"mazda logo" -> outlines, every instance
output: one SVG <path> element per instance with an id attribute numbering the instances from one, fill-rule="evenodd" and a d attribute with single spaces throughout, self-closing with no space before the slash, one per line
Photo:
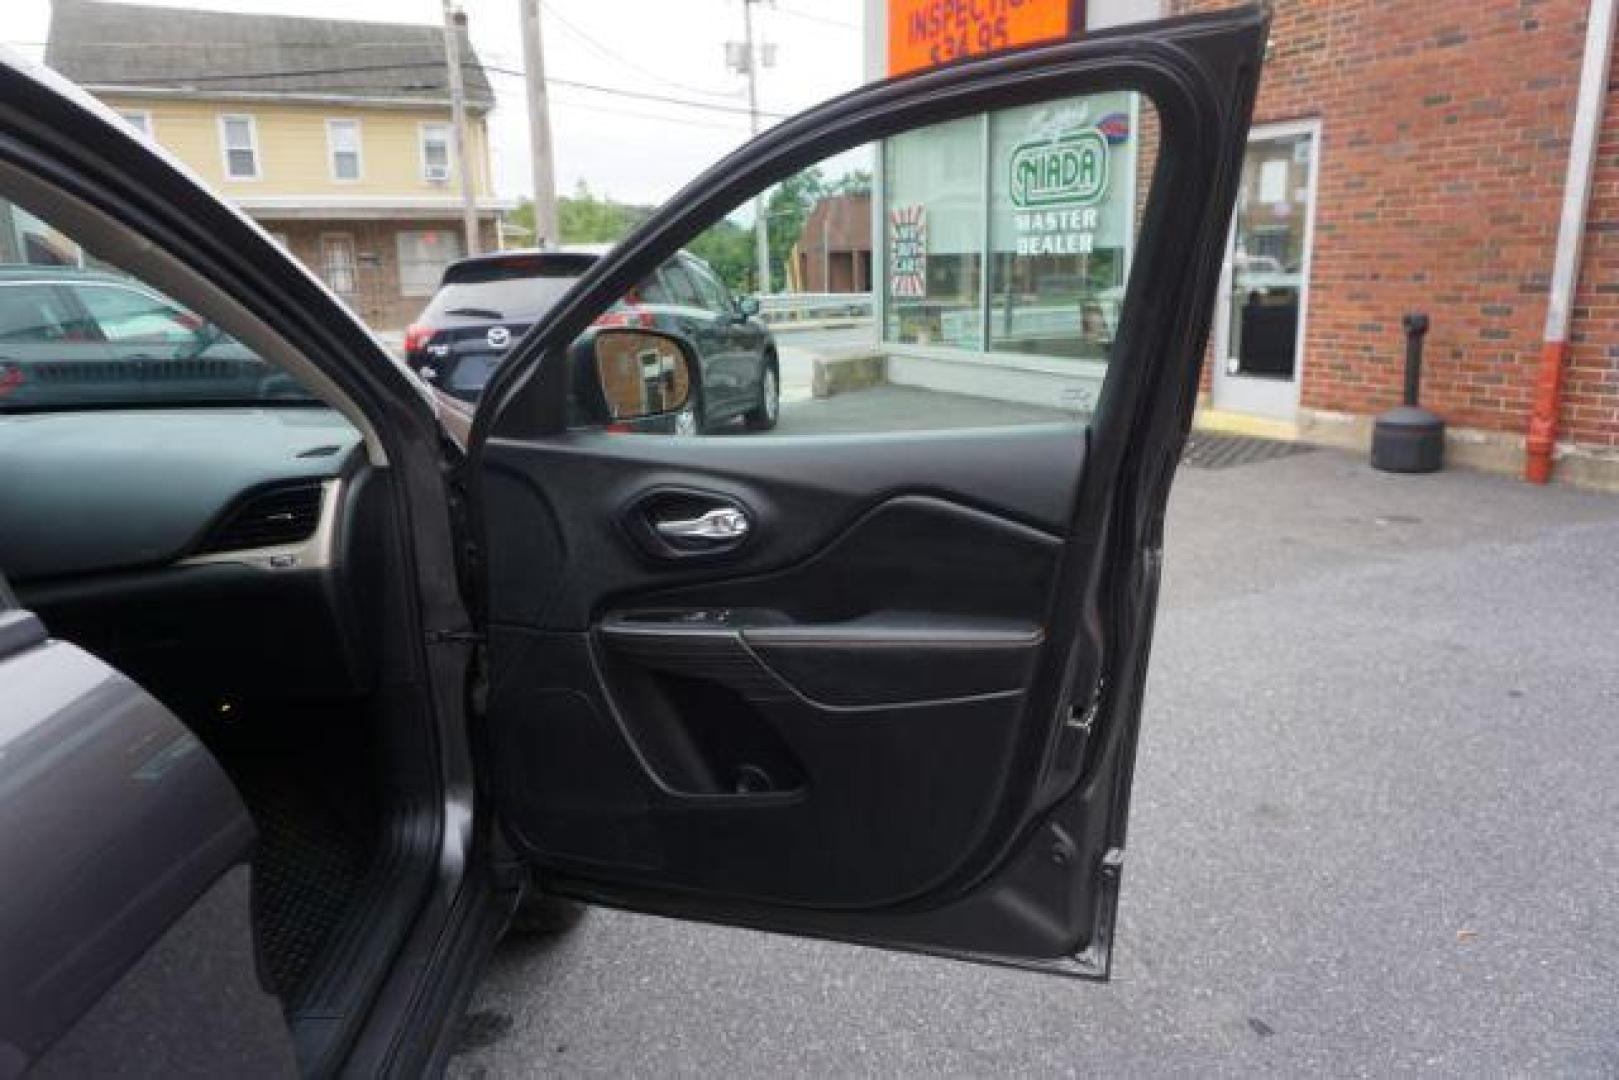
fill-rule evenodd
<path id="1" fill-rule="evenodd" d="M 508 328 L 496 326 L 487 331 L 487 343 L 491 348 L 504 349 L 510 344 L 511 334 Z"/>

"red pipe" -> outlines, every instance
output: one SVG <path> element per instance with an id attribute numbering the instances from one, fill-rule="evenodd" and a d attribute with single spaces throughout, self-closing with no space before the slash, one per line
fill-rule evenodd
<path id="1" fill-rule="evenodd" d="M 1526 442 L 1525 481 L 1536 484 L 1547 484 L 1551 475 L 1561 404 L 1563 374 L 1569 352 L 1568 341 L 1547 341 L 1543 343 L 1536 380 L 1535 394 Z"/>
<path id="2" fill-rule="evenodd" d="M 1586 33 L 1557 241 L 1550 279 L 1545 333 L 1537 371 L 1535 396 L 1526 439 L 1525 480 L 1542 485 L 1549 480 L 1553 467 L 1565 369 L 1569 355 L 1570 323 L 1579 277 L 1581 248 L 1585 233 L 1592 178 L 1600 143 L 1603 106 L 1607 95 L 1617 0 L 1589 0 Z"/>

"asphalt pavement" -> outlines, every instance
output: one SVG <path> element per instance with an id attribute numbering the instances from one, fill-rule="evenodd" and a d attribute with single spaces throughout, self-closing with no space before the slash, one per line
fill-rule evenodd
<path id="1" fill-rule="evenodd" d="M 1343 453 L 1319 451 L 1221 470 L 1181 469 L 1171 503 L 1165 587 L 1144 718 L 1112 984 L 1098 984 L 597 910 L 563 940 L 508 942 L 481 985 L 452 1075 L 904 1075 L 1247 1074 L 1616 1075 L 1619 1066 L 1619 500 L 1458 471 L 1420 478 L 1379 474 Z"/>

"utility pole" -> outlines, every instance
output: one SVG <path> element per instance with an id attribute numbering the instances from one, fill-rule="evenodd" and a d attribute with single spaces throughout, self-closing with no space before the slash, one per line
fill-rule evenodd
<path id="1" fill-rule="evenodd" d="M 757 82 L 757 70 L 761 63 L 763 49 L 755 45 L 752 14 L 752 8 L 761 0 L 742 0 L 744 23 L 744 41 L 740 49 L 727 49 L 731 53 L 732 67 L 746 74 L 751 134 L 758 135 L 760 128 Z M 767 295 L 771 289 L 768 231 L 765 202 L 762 195 L 754 199 L 757 273 L 757 291 Z"/>
<path id="2" fill-rule="evenodd" d="M 547 94 L 539 0 L 521 0 L 523 22 L 524 50 L 531 146 L 535 240 L 537 247 L 556 246 L 561 243 L 557 211 L 552 143 Z"/>
<path id="3" fill-rule="evenodd" d="M 454 134 L 453 138 L 457 169 L 460 179 L 466 251 L 468 255 L 478 254 L 481 250 L 476 202 L 468 148 L 466 104 L 460 47 L 460 36 L 466 25 L 465 12 L 455 9 L 452 0 L 442 0 L 446 57 Z"/>

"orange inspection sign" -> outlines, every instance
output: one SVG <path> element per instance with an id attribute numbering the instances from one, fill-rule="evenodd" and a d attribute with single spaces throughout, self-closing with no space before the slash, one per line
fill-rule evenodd
<path id="1" fill-rule="evenodd" d="M 1029 44 L 1060 39 L 1084 28 L 1084 0 L 888 0 L 888 75 L 893 76 L 930 68 L 949 62 Z"/>

